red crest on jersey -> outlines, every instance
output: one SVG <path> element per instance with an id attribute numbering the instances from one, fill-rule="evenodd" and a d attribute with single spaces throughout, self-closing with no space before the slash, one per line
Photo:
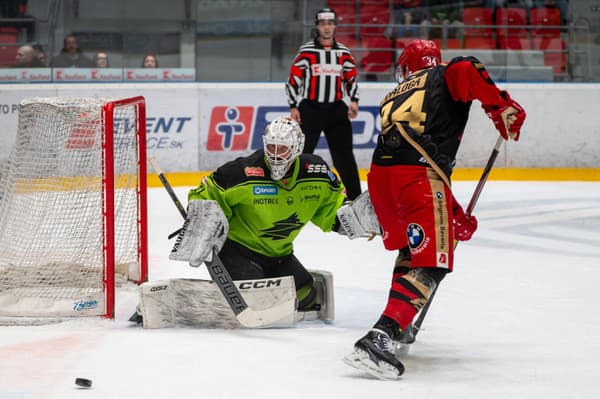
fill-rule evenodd
<path id="1" fill-rule="evenodd" d="M 264 172 L 263 168 L 259 167 L 245 167 L 244 171 L 246 176 L 263 177 L 265 176 L 265 172 Z"/>

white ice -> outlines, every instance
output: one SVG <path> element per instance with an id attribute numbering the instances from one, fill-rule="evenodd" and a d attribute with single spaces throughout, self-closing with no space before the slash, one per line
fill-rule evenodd
<path id="1" fill-rule="evenodd" d="M 21 327 L 0 327 L 0 398 L 144 398 L 375 398 L 502 398 L 600 398 L 600 238 L 600 183 L 554 182 L 505 182 L 489 181 L 475 210 L 480 226 L 474 238 L 456 248 L 455 270 L 442 284 L 416 342 L 405 359 L 406 371 L 400 381 L 381 381 L 366 376 L 342 363 L 341 359 L 376 320 L 385 306 L 395 254 L 385 251 L 380 241 L 351 241 L 335 234 L 325 234 L 309 224 L 296 241 L 296 254 L 306 267 L 331 270 L 335 277 L 336 321 L 329 325 L 311 321 L 288 329 L 245 330 L 216 330 L 182 329 L 145 330 L 126 322 L 138 299 L 133 286 L 118 290 L 116 320 L 83 320 L 45 326 Z M 150 190 L 150 280 L 180 277 L 207 278 L 206 270 L 167 260 L 171 245 L 166 236 L 181 225 L 180 216 L 163 189 Z M 454 189 L 463 204 L 467 203 L 476 182 L 455 182 Z M 76 376 L 94 380 L 90 390 L 79 389 L 73 384 Z M 177 193 L 184 200 L 187 188 L 177 188 Z"/>

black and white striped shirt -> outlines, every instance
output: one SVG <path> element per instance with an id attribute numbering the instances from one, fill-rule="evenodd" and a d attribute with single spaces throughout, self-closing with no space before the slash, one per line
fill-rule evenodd
<path id="1" fill-rule="evenodd" d="M 320 103 L 331 103 L 342 100 L 347 94 L 351 101 L 358 101 L 358 87 L 357 83 L 358 75 L 355 61 L 347 47 L 334 41 L 334 45 L 328 49 L 324 47 L 315 39 L 304 44 L 299 48 L 298 53 L 290 69 L 290 75 L 286 87 L 287 96 L 290 107 L 296 107 L 303 98 Z"/>

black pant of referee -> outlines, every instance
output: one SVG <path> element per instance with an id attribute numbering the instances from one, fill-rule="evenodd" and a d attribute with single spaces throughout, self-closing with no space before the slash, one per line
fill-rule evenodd
<path id="1" fill-rule="evenodd" d="M 313 153 L 319 140 L 322 131 L 325 134 L 334 166 L 337 170 L 346 189 L 348 199 L 353 200 L 361 193 L 361 188 L 357 165 L 353 152 L 353 136 L 351 123 L 348 117 L 348 106 L 342 101 L 331 103 L 320 103 L 304 99 L 299 105 L 298 109 L 301 117 L 301 127 L 305 137 L 304 153 Z"/>

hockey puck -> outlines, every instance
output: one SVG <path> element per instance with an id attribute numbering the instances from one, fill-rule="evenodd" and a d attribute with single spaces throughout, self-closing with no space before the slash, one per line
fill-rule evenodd
<path id="1" fill-rule="evenodd" d="M 90 388 L 92 386 L 92 382 L 90 379 L 80 378 L 76 378 L 75 380 L 75 384 L 80 387 L 86 388 Z"/>

